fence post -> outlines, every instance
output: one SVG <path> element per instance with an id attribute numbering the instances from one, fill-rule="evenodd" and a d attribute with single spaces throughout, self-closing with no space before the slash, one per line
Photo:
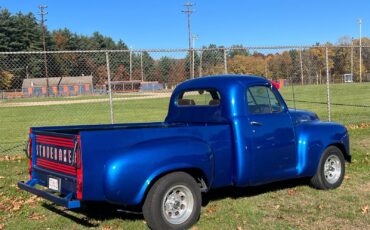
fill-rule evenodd
<path id="1" fill-rule="evenodd" d="M 143 62 L 143 52 L 140 53 L 140 58 L 141 72 L 141 81 L 143 82 L 144 81 L 144 77 Z"/>
<path id="2" fill-rule="evenodd" d="M 192 52 L 192 72 L 191 70 L 192 75 L 192 79 L 194 79 L 195 75 L 195 51 L 193 47 Z"/>
<path id="3" fill-rule="evenodd" d="M 110 68 L 109 53 L 107 52 L 105 52 L 106 60 L 107 73 L 108 83 L 109 102 L 110 108 L 110 115 L 111 123 L 114 124 L 113 106 L 112 98 L 111 81 Z"/>
<path id="4" fill-rule="evenodd" d="M 225 47 L 224 50 L 224 73 L 227 74 L 228 73 L 227 68 L 227 52 Z"/>
<path id="5" fill-rule="evenodd" d="M 130 47 L 129 58 L 129 80 L 132 81 L 132 50 Z"/>
<path id="6" fill-rule="evenodd" d="M 330 79 L 329 60 L 328 51 L 328 47 L 325 48 L 326 54 L 326 81 L 327 97 L 327 105 L 328 121 L 331 121 L 331 110 L 330 93 Z"/>
<path id="7" fill-rule="evenodd" d="M 199 60 L 199 77 L 202 77 L 202 61 L 203 51 L 200 51 Z"/>
<path id="8" fill-rule="evenodd" d="M 302 49 L 299 50 L 300 65 L 301 79 L 301 85 L 305 84 L 304 83 L 303 67 L 302 54 Z"/>

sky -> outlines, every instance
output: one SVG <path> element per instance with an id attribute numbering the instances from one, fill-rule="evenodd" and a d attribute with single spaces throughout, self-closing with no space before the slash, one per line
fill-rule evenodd
<path id="1" fill-rule="evenodd" d="M 274 46 L 297 45 L 311 45 L 317 42 L 324 43 L 328 41 L 332 43 L 337 43 L 340 37 L 346 36 L 358 38 L 359 34 L 358 18 L 363 18 L 362 35 L 370 37 L 370 1 L 366 0 L 345 1 L 341 0 L 248 0 L 192 0 L 194 12 L 191 16 L 191 32 L 199 37 L 195 42 L 195 48 L 210 44 L 223 45 L 227 47 L 236 44 L 241 44 L 245 46 Z M 106 0 L 102 1 L 92 0 L 0 0 L 0 6 L 9 10 L 13 13 L 20 12 L 26 13 L 31 12 L 38 14 L 38 5 L 43 4 L 47 5 L 47 27 L 51 30 L 68 27 L 74 33 L 89 35 L 96 31 L 111 37 L 116 41 L 122 39 L 131 49 L 171 49 L 188 47 L 187 16 L 181 12 L 186 1 L 168 0 L 153 0 L 149 1 L 137 0 L 132 1 Z"/>

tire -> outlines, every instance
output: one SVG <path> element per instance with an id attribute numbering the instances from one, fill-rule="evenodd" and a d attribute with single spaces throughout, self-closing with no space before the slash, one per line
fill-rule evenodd
<path id="1" fill-rule="evenodd" d="M 143 207 L 143 214 L 148 226 L 152 229 L 185 229 L 189 228 L 197 222 L 200 216 L 201 204 L 201 192 L 199 186 L 193 177 L 186 173 L 182 172 L 175 172 L 164 176 L 157 181 L 149 191 L 145 200 Z"/>
<path id="2" fill-rule="evenodd" d="M 334 146 L 329 146 L 324 152 L 321 157 L 316 174 L 311 178 L 311 184 L 314 188 L 325 190 L 334 189 L 338 187 L 342 184 L 344 178 L 345 170 L 345 160 L 342 151 L 338 148 Z"/>

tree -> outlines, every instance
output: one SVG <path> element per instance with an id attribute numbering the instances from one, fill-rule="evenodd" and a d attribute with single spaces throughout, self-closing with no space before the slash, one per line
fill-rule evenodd
<path id="1" fill-rule="evenodd" d="M 263 76 L 265 75 L 266 65 L 266 63 L 264 59 L 260 57 L 247 56 L 241 55 L 237 55 L 232 58 L 228 60 L 228 72 L 238 74 L 250 74 L 254 75 Z"/>
<path id="2" fill-rule="evenodd" d="M 292 63 L 291 57 L 287 51 L 284 51 L 284 52 L 280 54 L 280 53 L 275 54 L 270 60 L 268 64 L 268 68 L 271 74 L 271 76 L 273 80 L 280 79 L 288 79 L 289 77 L 290 67 Z"/>
<path id="3" fill-rule="evenodd" d="M 7 71 L 4 71 L 0 72 L 0 90 L 6 90 L 11 89 L 13 80 L 14 79 L 14 75 L 11 73 Z"/>
<path id="4" fill-rule="evenodd" d="M 247 49 L 242 46 L 244 45 L 233 45 L 232 47 L 231 45 L 231 49 L 228 53 L 228 58 L 232 58 L 236 56 L 236 55 L 243 56 L 248 56 L 250 55 L 248 50 Z"/>
<path id="5" fill-rule="evenodd" d="M 203 48 L 207 49 L 202 52 L 202 65 L 203 75 L 209 75 L 220 74 L 224 73 L 224 47 L 222 46 L 217 47 L 216 45 L 212 44 L 207 47 L 203 47 Z"/>
<path id="6" fill-rule="evenodd" d="M 129 80 L 129 74 L 124 64 L 120 64 L 116 69 L 113 75 L 112 81 L 120 81 Z"/>
<path id="7" fill-rule="evenodd" d="M 171 79 L 170 73 L 171 73 L 173 61 L 172 62 L 171 58 L 164 56 L 166 57 L 162 57 L 159 61 L 157 67 L 159 71 L 160 75 L 158 80 L 161 82 L 165 83 L 169 83 Z"/>

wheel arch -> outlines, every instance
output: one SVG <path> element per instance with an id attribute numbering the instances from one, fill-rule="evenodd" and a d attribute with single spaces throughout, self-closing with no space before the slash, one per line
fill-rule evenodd
<path id="1" fill-rule="evenodd" d="M 141 206 L 144 202 L 150 190 L 156 182 L 165 176 L 176 172 L 183 172 L 188 174 L 195 179 L 195 180 L 199 185 L 200 188 L 202 192 L 206 192 L 210 189 L 211 185 L 211 181 L 210 180 L 202 169 L 194 167 L 190 167 L 186 168 L 181 168 L 163 171 L 151 179 L 150 184 L 147 185 L 143 194 L 140 200 L 141 200 L 140 204 Z"/>
<path id="2" fill-rule="evenodd" d="M 351 161 L 351 157 L 346 148 L 344 144 L 342 143 L 335 143 L 328 145 L 324 150 L 331 146 L 334 146 L 340 149 L 342 153 L 345 160 L 350 163 Z"/>

